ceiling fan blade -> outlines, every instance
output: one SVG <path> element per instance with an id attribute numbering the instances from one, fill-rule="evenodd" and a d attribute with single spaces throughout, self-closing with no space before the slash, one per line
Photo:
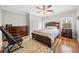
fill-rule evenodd
<path id="1" fill-rule="evenodd" d="M 55 12 L 52 10 L 46 10 L 49 12 Z"/>
<path id="2" fill-rule="evenodd" d="M 48 5 L 47 9 L 51 7 L 52 7 L 52 5 Z"/>
<path id="3" fill-rule="evenodd" d="M 43 8 L 37 7 L 36 8 L 41 10 Z"/>

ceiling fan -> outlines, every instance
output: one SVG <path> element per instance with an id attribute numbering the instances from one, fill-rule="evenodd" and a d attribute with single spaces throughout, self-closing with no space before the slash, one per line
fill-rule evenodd
<path id="1" fill-rule="evenodd" d="M 51 9 L 49 9 L 53 6 L 49 5 L 42 5 L 44 6 L 36 7 L 36 8 L 40 10 L 36 12 L 38 13 L 43 12 L 41 13 L 45 14 L 49 12 L 53 13 L 55 12 Z"/>

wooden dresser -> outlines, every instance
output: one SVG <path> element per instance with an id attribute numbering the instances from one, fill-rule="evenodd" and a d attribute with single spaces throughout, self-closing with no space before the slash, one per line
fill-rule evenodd
<path id="1" fill-rule="evenodd" d="M 71 38 L 72 38 L 72 29 L 70 28 L 63 28 L 61 34 L 62 37 Z"/>
<path id="2" fill-rule="evenodd" d="M 28 26 L 12 26 L 12 27 L 7 29 L 13 36 L 17 36 L 18 35 L 22 37 L 25 36 L 27 36 L 29 32 L 28 29 L 29 31 Z"/>

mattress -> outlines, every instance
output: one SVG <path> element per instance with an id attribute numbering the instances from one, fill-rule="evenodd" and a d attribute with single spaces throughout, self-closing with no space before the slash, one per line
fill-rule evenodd
<path id="1" fill-rule="evenodd" d="M 59 33 L 59 29 L 53 28 L 54 29 L 46 28 L 44 29 L 42 29 L 34 31 L 33 33 L 37 34 L 48 37 L 52 40 L 53 43 L 56 37 L 57 37 Z"/>

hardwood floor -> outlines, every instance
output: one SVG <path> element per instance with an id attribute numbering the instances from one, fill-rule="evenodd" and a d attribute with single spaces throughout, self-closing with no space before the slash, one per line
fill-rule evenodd
<path id="1" fill-rule="evenodd" d="M 25 40 L 23 40 L 23 44 L 24 48 L 18 50 L 13 53 L 25 53 L 30 52 L 28 53 L 32 52 L 33 53 L 38 52 L 43 53 L 41 52 L 46 53 L 48 52 L 49 54 L 49 52 L 54 53 L 51 51 L 54 51 L 56 53 L 79 53 L 79 42 L 77 40 L 73 39 L 66 38 L 62 37 L 57 38 L 54 45 L 50 48 L 52 49 L 49 48 L 45 45 L 35 40 L 33 40 L 29 37 L 26 36 L 22 38 Z M 7 42 L 3 42 L 6 43 L 3 45 L 7 45 Z"/>
<path id="2" fill-rule="evenodd" d="M 55 53 L 79 53 L 79 42 L 77 40 L 73 39 L 66 38 L 62 37 L 59 37 L 59 39 L 57 39 L 55 43 L 52 47 L 53 50 L 55 50 Z"/>

